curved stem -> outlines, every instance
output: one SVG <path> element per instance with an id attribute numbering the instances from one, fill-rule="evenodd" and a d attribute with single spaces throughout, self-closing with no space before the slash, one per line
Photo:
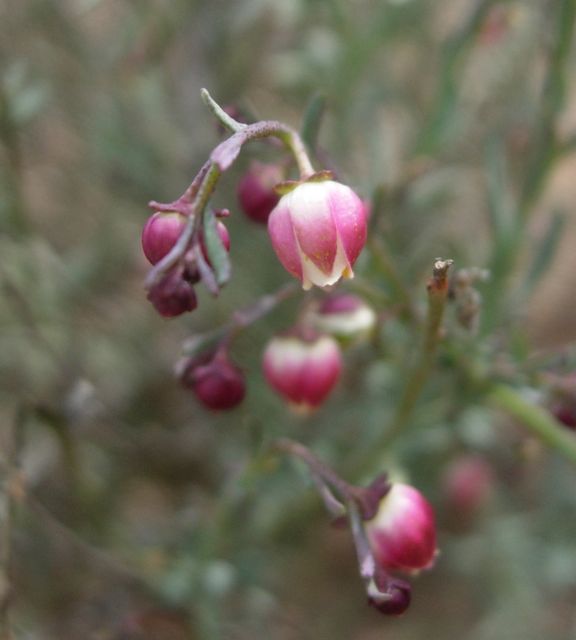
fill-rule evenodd
<path id="1" fill-rule="evenodd" d="M 280 438 L 272 444 L 275 450 L 284 452 L 301 459 L 310 469 L 315 476 L 334 488 L 341 496 L 346 503 L 353 502 L 357 493 L 356 488 L 346 482 L 341 478 L 330 468 L 326 465 L 307 448 L 303 445 L 297 442 L 287 438 Z"/>
<path id="2" fill-rule="evenodd" d="M 231 154 L 225 159 L 231 163 L 234 160 L 242 145 L 252 140 L 268 137 L 275 137 L 280 140 L 293 155 L 296 162 L 302 179 L 309 177 L 315 172 L 308 155 L 304 142 L 298 133 L 290 127 L 278 121 L 263 121 L 248 125 L 236 121 L 230 116 L 215 102 L 206 89 L 202 89 L 202 97 L 204 101 L 221 123 L 235 134 L 231 137 L 236 139 L 236 145 L 230 138 L 222 143 L 221 147 Z"/>
<path id="3" fill-rule="evenodd" d="M 543 408 L 525 400 L 520 393 L 508 386 L 500 384 L 493 387 L 488 396 L 489 401 L 494 405 L 502 409 L 521 422 L 524 427 L 545 444 L 554 449 L 576 465 L 576 436 L 560 424 Z"/>

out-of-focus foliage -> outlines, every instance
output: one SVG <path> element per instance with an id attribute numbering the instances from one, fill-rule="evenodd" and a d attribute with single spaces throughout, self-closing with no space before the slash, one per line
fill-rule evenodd
<path id="1" fill-rule="evenodd" d="M 574 233 L 574 125 L 572 32 L 575 8 L 571 0 L 210 0 L 10 0 L 0 4 L 0 347 L 3 509 L 1 575 L 11 583 L 10 623 L 13 639 L 320 639 L 433 638 L 564 640 L 576 632 L 576 473 L 565 460 L 549 452 L 491 406 L 477 377 L 492 376 L 518 384 L 535 402 L 544 401 L 543 370 L 569 374 L 574 369 L 571 249 Z M 231 209 L 233 279 L 217 300 L 201 293 L 199 311 L 169 322 L 158 317 L 144 297 L 143 281 L 147 267 L 138 246 L 148 199 L 170 201 L 181 193 L 222 136 L 199 96 L 204 85 L 221 104 L 236 104 L 252 118 L 275 118 L 298 126 L 311 97 L 322 94 L 326 101 L 316 165 L 334 170 L 365 197 L 379 194 L 372 218 L 372 245 L 359 262 L 353 286 L 374 304 L 383 321 L 374 342 L 347 350 L 345 378 L 332 398 L 313 417 L 292 416 L 264 383 L 259 358 L 268 337 L 291 324 L 299 302 L 293 298 L 241 335 L 232 350 L 248 376 L 248 395 L 242 407 L 229 414 L 208 414 L 174 379 L 172 371 L 184 338 L 227 321 L 232 311 L 281 286 L 288 277 L 277 263 L 264 230 L 241 218 L 234 191 L 247 159 L 224 176 L 214 204 Z M 330 528 L 305 473 L 264 453 L 269 442 L 281 434 L 300 439 L 354 482 L 367 482 L 383 467 L 411 480 L 438 509 L 441 553 L 436 568 L 414 582 L 414 605 L 403 619 L 386 619 L 366 606 L 348 532 Z M 421 340 L 417 319 L 425 307 L 425 280 L 436 255 L 454 258 L 457 268 L 479 266 L 492 274 L 480 287 L 485 305 L 477 335 L 461 329 L 451 307 L 437 365 L 401 437 L 375 459 L 373 449 L 392 418 Z M 490 498 L 470 524 L 451 511 L 443 478 L 448 464 L 467 452 L 482 456 L 493 469 L 494 485 Z M 253 143 L 246 157 L 275 157 L 276 150 Z"/>

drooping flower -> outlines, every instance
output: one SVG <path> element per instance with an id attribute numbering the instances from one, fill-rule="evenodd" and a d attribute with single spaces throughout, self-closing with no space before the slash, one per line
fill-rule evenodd
<path id="1" fill-rule="evenodd" d="M 430 505 L 418 490 L 407 484 L 395 483 L 381 500 L 375 516 L 365 523 L 365 530 L 376 561 L 381 568 L 388 570 L 398 570 L 410 573 L 429 568 L 433 565 L 437 553 L 436 544 L 436 530 L 434 513 Z"/>
<path id="2" fill-rule="evenodd" d="M 263 367 L 265 376 L 270 385 L 294 406 L 305 409 L 315 408 L 322 404 L 337 383 L 342 369 L 342 361 L 340 349 L 336 341 L 327 335 L 314 334 L 305 336 L 299 335 L 284 335 L 274 337 L 266 347 L 263 358 Z"/>
<path id="3" fill-rule="evenodd" d="M 336 283 L 342 277 L 353 278 L 352 268 L 366 242 L 367 226 L 367 214 L 365 205 L 356 193 L 347 186 L 332 180 L 302 182 L 281 198 L 268 219 L 268 228 L 273 247 L 280 261 L 287 271 L 300 280 L 304 289 L 310 289 L 313 284 L 322 287 Z"/>

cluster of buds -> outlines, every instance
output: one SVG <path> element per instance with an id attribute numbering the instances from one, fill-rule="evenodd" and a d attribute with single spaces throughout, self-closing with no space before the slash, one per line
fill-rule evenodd
<path id="1" fill-rule="evenodd" d="M 215 226 L 215 240 L 219 245 L 216 250 L 209 248 L 208 233 L 205 227 L 201 227 L 192 233 L 191 241 L 182 247 L 176 260 L 166 268 L 154 273 L 154 277 L 147 296 L 161 316 L 174 317 L 195 309 L 198 304 L 194 286 L 202 279 L 210 289 L 214 290 L 214 270 L 212 261 L 214 254 L 228 252 L 230 248 L 230 238 L 227 228 L 217 217 L 225 217 L 230 214 L 226 209 L 212 214 L 212 218 L 204 218 Z M 189 223 L 195 223 L 184 201 L 177 203 L 179 210 L 172 210 L 169 205 L 152 204 L 153 208 L 159 207 L 148 220 L 144 227 L 141 238 L 143 253 L 152 265 L 158 265 L 175 250 Z"/>
<path id="2" fill-rule="evenodd" d="M 369 604 L 386 615 L 400 615 L 406 611 L 411 602 L 411 587 L 407 581 L 393 574 L 397 572 L 414 575 L 433 566 L 437 555 L 435 517 L 432 507 L 418 490 L 407 484 L 389 482 L 387 475 L 378 476 L 367 488 L 351 486 L 325 465 L 304 446 L 291 440 L 283 439 L 276 443 L 277 449 L 301 459 L 308 465 L 326 507 L 338 523 L 344 519 L 349 523 L 357 554 L 360 575 L 364 582 Z"/>

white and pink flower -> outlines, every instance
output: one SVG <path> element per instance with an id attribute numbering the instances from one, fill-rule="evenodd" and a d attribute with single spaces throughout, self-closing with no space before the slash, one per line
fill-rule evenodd
<path id="1" fill-rule="evenodd" d="M 263 357 L 263 370 L 268 383 L 282 396 L 297 408 L 312 409 L 322 404 L 335 386 L 340 376 L 342 368 L 342 359 L 340 349 L 336 341 L 327 335 L 303 338 L 294 334 L 274 337 L 268 344 Z"/>
<path id="2" fill-rule="evenodd" d="M 268 228 L 273 247 L 280 261 L 287 271 L 300 280 L 304 289 L 310 289 L 313 284 L 322 287 L 334 284 L 342 277 L 353 278 L 353 266 L 365 244 L 367 231 L 367 212 L 365 204 L 354 191 L 347 186 L 331 180 L 303 182 L 281 198 L 268 219 Z"/>
<path id="3" fill-rule="evenodd" d="M 365 530 L 377 564 L 385 570 L 398 570 L 410 573 L 429 568 L 433 565 L 437 554 L 435 516 L 431 506 L 418 490 L 407 484 L 393 484 L 388 492 L 381 500 L 375 516 L 365 523 Z"/>

